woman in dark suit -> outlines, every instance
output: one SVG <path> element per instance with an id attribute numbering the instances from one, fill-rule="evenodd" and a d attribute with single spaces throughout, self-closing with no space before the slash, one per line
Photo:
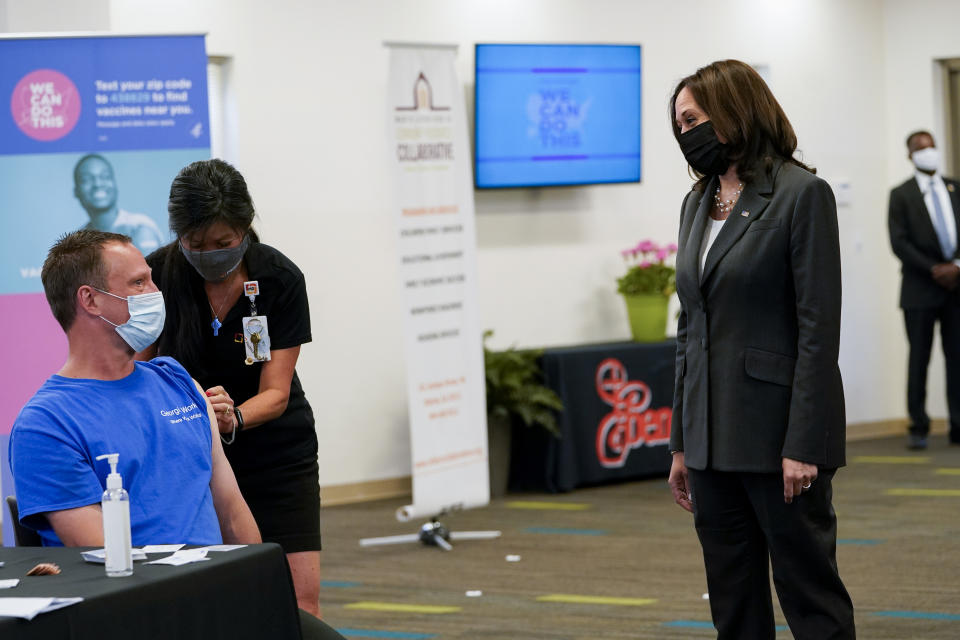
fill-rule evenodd
<path id="1" fill-rule="evenodd" d="M 675 137 L 698 180 L 684 200 L 681 212 L 676 282 L 681 304 L 671 445 L 673 460 L 669 481 L 676 503 L 692 512 L 704 555 L 713 621 L 720 640 L 761 640 L 775 637 L 769 566 L 783 611 L 796 640 L 854 639 L 853 607 L 835 564 L 836 519 L 832 504 L 831 480 L 837 468 L 844 464 L 845 428 L 844 398 L 838 363 L 841 297 L 840 260 L 836 206 L 830 186 L 794 156 L 797 140 L 788 119 L 760 76 L 746 63 L 729 60 L 714 62 L 680 81 L 671 99 L 670 114 Z"/>

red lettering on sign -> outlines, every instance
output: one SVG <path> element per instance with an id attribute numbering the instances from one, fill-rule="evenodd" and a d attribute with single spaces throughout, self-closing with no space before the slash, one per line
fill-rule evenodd
<path id="1" fill-rule="evenodd" d="M 602 418 L 598 426 L 596 441 L 596 451 L 600 464 L 607 468 L 623 467 L 630 451 L 643 446 L 655 446 L 669 443 L 672 415 L 672 409 L 668 407 L 650 409 L 652 394 L 648 385 L 641 381 L 630 381 L 625 367 L 617 359 L 609 358 L 600 363 L 596 372 L 596 391 L 604 402 L 612 407 L 612 411 Z"/>

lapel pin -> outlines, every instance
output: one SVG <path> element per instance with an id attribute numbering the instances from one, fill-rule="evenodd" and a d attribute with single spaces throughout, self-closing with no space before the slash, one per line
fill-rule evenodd
<path id="1" fill-rule="evenodd" d="M 746 217 L 750 216 L 750 212 L 746 210 L 745 210 L 741 212 L 741 216 Z"/>
<path id="2" fill-rule="evenodd" d="M 955 188 L 953 184 L 946 184 L 948 191 L 953 192 L 955 191 Z"/>

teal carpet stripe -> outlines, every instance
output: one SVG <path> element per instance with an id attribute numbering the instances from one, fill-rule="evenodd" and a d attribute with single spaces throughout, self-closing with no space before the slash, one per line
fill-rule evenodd
<path id="1" fill-rule="evenodd" d="M 342 635 L 349 638 L 373 638 L 403 640 L 424 640 L 436 637 L 435 634 L 431 634 L 391 631 L 361 629 L 341 628 L 336 630 Z"/>
<path id="2" fill-rule="evenodd" d="M 607 535 L 607 531 L 603 530 L 595 529 L 556 528 L 546 527 L 530 527 L 523 530 L 528 533 L 545 534 L 578 535 L 599 536 Z"/>
<path id="3" fill-rule="evenodd" d="M 713 624 L 710 622 L 686 620 L 677 620 L 663 623 L 663 626 L 683 628 L 692 628 L 713 629 Z"/>
<path id="4" fill-rule="evenodd" d="M 960 615 L 956 614 L 939 613 L 935 612 L 899 611 L 880 611 L 871 614 L 875 616 L 900 618 L 915 619 L 941 620 L 960 621 Z"/>
<path id="5" fill-rule="evenodd" d="M 663 626 L 680 628 L 714 629 L 712 622 L 689 620 L 677 620 L 663 623 Z M 777 625 L 775 628 L 776 631 L 785 631 L 789 629 L 786 625 Z"/>
<path id="6" fill-rule="evenodd" d="M 362 584 L 359 582 L 347 581 L 337 581 L 321 580 L 321 587 L 332 588 L 351 588 L 360 586 Z"/>

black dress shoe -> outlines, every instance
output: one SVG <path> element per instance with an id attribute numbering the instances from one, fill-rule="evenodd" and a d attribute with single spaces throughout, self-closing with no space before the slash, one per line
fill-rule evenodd
<path id="1" fill-rule="evenodd" d="M 923 450 L 927 448 L 927 435 L 912 434 L 908 434 L 908 441 L 907 448 L 911 450 Z"/>

